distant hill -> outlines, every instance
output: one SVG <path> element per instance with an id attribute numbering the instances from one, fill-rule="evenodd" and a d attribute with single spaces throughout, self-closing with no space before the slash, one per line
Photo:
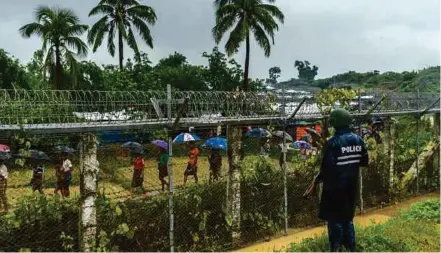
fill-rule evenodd
<path id="1" fill-rule="evenodd" d="M 435 66 L 417 71 L 406 71 L 401 73 L 391 72 L 380 73 L 379 71 L 375 71 L 363 73 L 359 73 L 354 71 L 350 71 L 342 74 L 338 74 L 328 78 L 320 79 L 315 80 L 309 83 L 299 79 L 293 79 L 276 84 L 274 88 L 296 89 L 308 91 L 311 91 L 318 88 L 324 88 L 333 87 L 335 88 L 350 87 L 354 89 L 362 87 L 367 88 L 381 89 L 390 90 L 410 92 L 411 91 L 416 91 L 419 86 L 421 91 L 440 92 L 440 66 Z"/>

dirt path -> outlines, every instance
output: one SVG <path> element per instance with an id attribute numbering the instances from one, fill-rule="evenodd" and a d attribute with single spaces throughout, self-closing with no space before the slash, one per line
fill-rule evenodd
<path id="1" fill-rule="evenodd" d="M 325 232 L 326 232 L 326 226 L 321 226 L 304 230 L 292 229 L 288 231 L 288 235 L 276 238 L 268 242 L 262 242 L 234 251 L 235 252 L 264 252 L 283 251 L 289 244 L 301 242 L 303 239 L 318 236 Z M 354 222 L 360 226 L 369 226 L 373 220 L 376 223 L 382 223 L 394 216 L 398 215 L 402 209 L 405 209 L 409 207 L 413 204 L 427 199 L 440 198 L 439 193 L 432 193 L 421 196 L 412 198 L 397 204 L 380 209 L 377 209 L 355 217 Z"/>

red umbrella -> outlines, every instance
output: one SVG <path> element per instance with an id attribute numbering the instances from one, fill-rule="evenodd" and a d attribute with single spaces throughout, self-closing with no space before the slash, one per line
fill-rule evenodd
<path id="1" fill-rule="evenodd" d="M 10 152 L 10 148 L 6 145 L 0 144 L 0 151 L 3 152 Z"/>

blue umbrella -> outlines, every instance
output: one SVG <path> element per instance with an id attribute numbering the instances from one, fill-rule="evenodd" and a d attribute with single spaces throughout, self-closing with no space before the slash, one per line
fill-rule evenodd
<path id="1" fill-rule="evenodd" d="M 123 144 L 122 143 L 121 147 L 126 150 L 138 153 L 143 153 L 143 147 L 140 143 L 136 142 L 127 142 Z"/>
<path id="2" fill-rule="evenodd" d="M 76 151 L 72 148 L 65 146 L 56 146 L 55 148 L 54 146 L 54 151 L 62 153 L 67 153 L 71 154 L 75 152 Z"/>
<path id="3" fill-rule="evenodd" d="M 166 141 L 160 140 L 155 140 L 151 142 L 153 143 L 151 144 L 153 144 L 158 147 L 162 148 L 166 150 L 168 150 L 168 143 Z"/>
<path id="4" fill-rule="evenodd" d="M 250 137 L 261 137 L 259 138 L 271 137 L 271 133 L 267 130 L 262 128 L 254 128 L 256 129 L 249 130 L 245 135 L 245 136 Z"/>
<path id="5" fill-rule="evenodd" d="M 308 143 L 304 141 L 297 141 L 293 143 L 292 146 L 297 149 L 300 149 L 302 144 L 304 145 L 306 149 L 311 149 L 311 145 Z"/>
<path id="6" fill-rule="evenodd" d="M 176 137 L 173 141 L 173 142 L 178 143 L 182 143 L 196 141 L 200 141 L 200 138 L 194 134 L 190 133 L 182 133 L 177 136 Z"/>
<path id="7" fill-rule="evenodd" d="M 225 150 L 227 149 L 227 140 L 224 138 L 218 137 L 215 137 L 207 139 L 203 146 L 210 148 L 216 149 L 220 149 Z"/>

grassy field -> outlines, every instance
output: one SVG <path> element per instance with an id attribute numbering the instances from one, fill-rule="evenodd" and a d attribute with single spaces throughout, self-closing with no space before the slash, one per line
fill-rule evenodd
<path id="1" fill-rule="evenodd" d="M 104 157 L 99 158 L 100 166 L 99 191 L 113 198 L 123 198 L 131 195 L 131 183 L 133 170 L 129 158 L 121 157 Z M 10 205 L 14 205 L 21 196 L 32 192 L 30 184 L 30 180 L 32 176 L 32 169 L 20 168 L 22 169 L 10 169 L 8 184 L 7 194 Z M 161 185 L 158 176 L 157 162 L 152 159 L 146 159 L 146 167 L 144 177 L 144 187 L 149 191 L 156 191 L 161 190 Z M 184 173 L 187 163 L 187 157 L 173 157 L 173 177 L 174 185 L 178 188 L 183 185 L 184 177 Z M 44 175 L 44 191 L 46 195 L 53 195 L 56 184 L 55 170 L 53 165 L 49 165 L 45 168 Z M 199 167 L 198 173 L 199 179 L 199 183 L 207 183 L 209 179 L 209 164 L 206 156 L 201 156 L 198 161 Z M 73 178 L 71 188 L 71 195 L 79 194 L 79 177 L 78 166 L 74 161 Z M 227 158 L 224 156 L 221 175 L 223 178 L 228 170 L 228 165 Z M 245 158 L 245 162 L 255 161 L 258 156 L 249 156 Z M 278 160 L 274 158 L 270 158 L 271 162 L 278 167 Z M 189 177 L 187 184 L 194 184 L 194 177 Z"/>

